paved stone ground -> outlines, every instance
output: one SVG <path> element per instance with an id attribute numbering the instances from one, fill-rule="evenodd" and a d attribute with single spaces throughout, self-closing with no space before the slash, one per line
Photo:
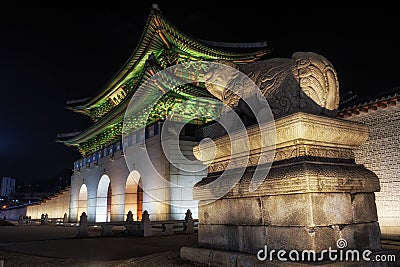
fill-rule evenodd
<path id="1" fill-rule="evenodd" d="M 2 259 L 4 262 L 4 267 L 15 266 L 178 266 L 182 267 L 191 266 L 198 266 L 180 259 L 179 256 L 179 251 L 182 246 L 192 246 L 196 244 L 197 240 L 197 234 L 178 234 L 171 236 L 147 237 L 131 237 L 125 236 L 101 237 L 99 230 L 90 230 L 88 238 L 75 238 L 77 231 L 76 227 L 54 226 L 2 226 L 0 229 L 0 267 Z"/>
<path id="2" fill-rule="evenodd" d="M 185 267 L 194 266 L 203 267 L 203 265 L 194 264 L 183 260 L 179 258 L 179 251 L 182 246 L 194 246 L 197 242 L 197 234 L 179 234 L 171 236 L 147 237 L 129 237 L 117 234 L 112 237 L 100 237 L 100 230 L 90 229 L 88 238 L 75 238 L 77 231 L 76 227 L 56 226 L 1 226 L 0 231 L 0 267 L 4 262 L 4 267 L 17 266 L 67 266 L 71 267 L 80 266 L 115 266 L 119 267 L 132 266 L 148 267 L 153 266 L 173 266 Z M 392 251 L 400 257 L 400 241 L 382 240 L 383 247 Z"/>

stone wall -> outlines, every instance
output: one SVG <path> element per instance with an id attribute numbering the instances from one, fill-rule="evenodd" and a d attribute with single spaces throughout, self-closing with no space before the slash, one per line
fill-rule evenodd
<path id="1" fill-rule="evenodd" d="M 23 205 L 23 206 L 14 207 L 2 210 L 0 210 L 0 218 L 1 220 L 5 218 L 5 219 L 13 221 L 17 221 L 20 215 L 21 216 L 26 216 L 27 206 Z"/>
<path id="2" fill-rule="evenodd" d="M 207 174 L 207 170 L 201 162 L 195 159 L 192 148 L 197 143 L 188 137 L 168 142 L 167 138 L 161 139 L 161 130 L 156 134 L 146 138 L 145 145 L 136 143 L 126 147 L 123 151 L 120 149 L 105 157 L 98 158 L 94 161 L 75 169 L 71 182 L 70 221 L 76 222 L 83 211 L 87 213 L 89 222 L 99 222 L 107 220 L 114 221 L 125 221 L 128 205 L 132 212 L 135 220 L 140 219 L 141 215 L 139 210 L 147 210 L 152 221 L 184 218 L 187 209 L 191 210 L 194 218 L 197 218 L 197 201 L 193 201 L 193 186 Z M 107 185 L 111 184 L 111 210 L 110 219 L 105 213 L 109 202 L 105 198 L 107 194 L 99 195 L 100 182 L 106 175 Z M 136 199 L 138 194 L 137 189 L 140 178 L 143 191 L 142 207 Z M 176 127 L 175 132 L 180 133 L 180 125 L 171 124 L 167 127 Z M 81 200 L 80 191 L 84 187 L 87 194 Z M 135 176 L 131 182 L 127 181 L 130 176 Z M 129 182 L 134 186 L 128 188 Z"/>
<path id="3" fill-rule="evenodd" d="M 26 216 L 31 216 L 32 219 L 40 219 L 42 214 L 46 214 L 47 212 L 49 218 L 63 218 L 65 213 L 67 214 L 69 213 L 70 193 L 70 188 L 59 192 L 35 205 L 27 206 Z"/>
<path id="4" fill-rule="evenodd" d="M 400 238 L 400 145 L 400 105 L 397 101 L 397 105 L 383 108 L 378 107 L 376 111 L 370 110 L 366 113 L 361 111 L 358 115 L 353 114 L 345 119 L 369 125 L 370 132 L 368 141 L 355 150 L 355 159 L 358 164 L 362 164 L 368 169 L 374 172 L 380 178 L 381 191 L 376 193 L 376 202 L 379 221 L 381 229 L 382 235 Z"/>
<path id="5" fill-rule="evenodd" d="M 96 218 L 97 192 L 100 179 L 104 176 L 107 176 L 110 180 L 112 191 L 112 206 L 111 208 L 112 220 L 117 220 L 119 221 L 124 219 L 124 202 L 125 186 L 129 173 L 123 156 L 120 152 L 116 152 L 112 157 L 100 159 L 96 162 L 80 168 L 79 170 L 75 170 L 71 180 L 71 194 L 69 218 L 70 222 L 75 222 L 79 221 L 79 217 L 81 212 L 85 211 L 90 222 L 94 222 Z M 84 184 L 87 189 L 87 195 L 84 200 L 79 198 L 80 191 Z M 82 201 L 85 202 L 84 207 L 82 207 Z"/>
<path id="6" fill-rule="evenodd" d="M 196 160 L 193 154 L 193 147 L 196 143 L 192 141 L 184 140 L 179 140 L 179 146 L 174 145 L 176 149 L 169 149 L 170 167 L 170 199 L 169 201 L 171 205 L 170 214 L 170 219 L 179 220 L 183 218 L 182 216 L 189 208 L 192 212 L 193 218 L 198 218 L 198 201 L 193 199 L 193 186 L 204 177 L 207 176 L 207 170 L 200 161 Z M 180 148 L 180 152 L 186 158 L 182 160 L 180 155 L 179 158 L 177 148 Z"/>
<path id="7" fill-rule="evenodd" d="M 2 220 L 5 216 L 7 220 L 18 220 L 19 216 L 31 216 L 31 219 L 40 219 L 42 214 L 46 214 L 47 212 L 49 218 L 63 218 L 65 213 L 68 215 L 69 213 L 70 197 L 70 188 L 67 188 L 55 194 L 46 199 L 34 204 L 27 204 L 20 206 L 13 207 L 0 211 L 0 217 Z"/>

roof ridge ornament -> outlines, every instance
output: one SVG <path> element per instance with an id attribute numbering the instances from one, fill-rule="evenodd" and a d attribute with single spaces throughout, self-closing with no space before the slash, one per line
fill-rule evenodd
<path id="1" fill-rule="evenodd" d="M 152 62 L 153 64 L 156 60 L 154 53 L 150 53 L 152 54 L 149 54 L 147 59 L 145 63 L 145 67 L 150 67 Z"/>
<path id="2" fill-rule="evenodd" d="M 159 12 L 161 12 L 161 11 L 158 4 L 157 3 L 153 3 L 155 4 L 152 4 L 151 8 L 153 8 L 151 9 Z"/>

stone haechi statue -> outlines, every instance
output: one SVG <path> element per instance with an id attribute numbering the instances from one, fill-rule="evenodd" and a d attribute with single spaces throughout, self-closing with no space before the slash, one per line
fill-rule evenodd
<path id="1" fill-rule="evenodd" d="M 274 58 L 238 66 L 230 62 L 218 61 L 239 70 L 248 76 L 259 88 L 267 100 L 275 118 L 275 119 L 298 112 L 302 112 L 333 117 L 335 117 L 339 103 L 339 86 L 337 74 L 331 63 L 324 57 L 312 52 L 295 52 L 291 58 Z M 218 67 L 214 65 L 214 70 L 210 70 L 205 77 L 207 90 L 213 95 L 227 105 L 251 117 L 251 115 L 241 103 L 240 97 L 229 89 L 236 83 L 246 83 L 245 79 L 234 71 L 230 71 L 226 68 L 217 69 Z M 246 91 L 244 95 L 246 98 Z"/>

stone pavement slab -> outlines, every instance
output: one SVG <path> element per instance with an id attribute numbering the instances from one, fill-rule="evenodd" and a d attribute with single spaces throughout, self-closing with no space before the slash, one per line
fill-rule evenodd
<path id="1" fill-rule="evenodd" d="M 197 242 L 197 234 L 177 234 L 169 236 L 141 237 L 124 236 L 100 237 L 100 231 L 91 231 L 89 238 L 75 238 L 77 232 L 76 229 L 70 227 L 44 226 L 23 226 L 21 227 L 0 227 L 0 251 L 4 251 L 27 254 L 44 257 L 64 259 L 101 260 L 105 261 L 114 260 L 119 260 L 144 256 L 157 253 L 172 251 L 178 252 L 182 246 L 195 245 Z"/>

